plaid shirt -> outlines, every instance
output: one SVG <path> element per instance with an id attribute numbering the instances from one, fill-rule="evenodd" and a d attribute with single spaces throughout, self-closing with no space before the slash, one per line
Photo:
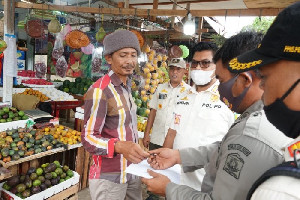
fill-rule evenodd
<path id="1" fill-rule="evenodd" d="M 108 74 L 97 80 L 91 87 L 86 94 L 84 108 L 84 128 L 82 132 L 82 143 L 86 150 L 92 154 L 93 154 L 93 163 L 90 168 L 89 179 L 105 179 L 117 183 L 125 183 L 134 178 L 131 174 L 126 174 L 125 171 L 127 166 L 131 163 L 124 158 L 122 154 L 114 154 L 114 145 L 116 141 L 132 141 L 136 143 L 138 142 L 137 126 L 136 107 L 131 95 L 130 80 L 128 79 L 126 87 L 112 70 Z"/>

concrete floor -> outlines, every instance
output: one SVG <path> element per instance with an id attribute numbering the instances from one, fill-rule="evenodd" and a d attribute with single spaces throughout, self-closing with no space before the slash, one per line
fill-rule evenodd
<path id="1" fill-rule="evenodd" d="M 91 200 L 90 191 L 89 193 L 89 188 L 86 188 L 78 192 L 78 199 L 81 200 Z"/>

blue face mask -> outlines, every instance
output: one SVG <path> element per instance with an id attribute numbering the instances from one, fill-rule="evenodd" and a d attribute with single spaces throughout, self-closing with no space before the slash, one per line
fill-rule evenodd
<path id="1" fill-rule="evenodd" d="M 238 113 L 238 111 L 237 111 L 240 104 L 244 98 L 247 92 L 250 87 L 244 89 L 244 90 L 239 96 L 235 97 L 233 96 L 232 92 L 232 88 L 235 82 L 239 75 L 236 75 L 236 76 L 226 82 L 222 83 L 220 83 L 218 88 L 220 95 L 220 100 L 224 102 L 231 110 Z"/>
<path id="2" fill-rule="evenodd" d="M 295 111 L 290 109 L 285 105 L 283 101 L 291 92 L 297 85 L 300 81 L 300 79 L 298 79 L 281 98 L 277 99 L 271 104 L 267 106 L 263 107 L 267 118 L 275 127 L 281 131 L 288 137 L 296 139 L 300 134 L 300 111 Z"/>

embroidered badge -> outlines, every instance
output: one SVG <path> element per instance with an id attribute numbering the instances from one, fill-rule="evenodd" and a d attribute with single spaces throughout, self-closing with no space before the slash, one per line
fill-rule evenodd
<path id="1" fill-rule="evenodd" d="M 258 60 L 247 63 L 241 63 L 236 59 L 238 58 L 236 58 L 232 59 L 229 63 L 229 65 L 232 69 L 236 70 L 239 70 L 251 68 L 262 63 L 262 60 Z"/>
<path id="2" fill-rule="evenodd" d="M 218 95 L 212 94 L 210 98 L 211 101 L 213 102 L 217 102 L 219 99 L 219 97 L 217 96 Z"/>
<path id="3" fill-rule="evenodd" d="M 243 153 L 244 155 L 249 156 L 251 154 L 250 150 L 249 150 L 245 147 L 239 144 L 229 144 L 228 146 L 228 150 L 237 150 Z"/>
<path id="4" fill-rule="evenodd" d="M 237 179 L 239 179 L 241 170 L 242 170 L 244 164 L 244 160 L 241 158 L 239 154 L 235 153 L 231 154 L 229 154 L 226 159 L 225 164 L 223 168 L 227 173 Z"/>
<path id="5" fill-rule="evenodd" d="M 300 149 L 300 141 L 297 142 L 289 146 L 288 149 L 289 153 L 291 157 L 294 157 L 294 150 L 299 149 Z M 299 153 L 298 151 L 297 153 Z"/>
<path id="6" fill-rule="evenodd" d="M 185 91 L 185 87 L 183 87 L 180 89 L 180 93 L 183 93 Z"/>
<path id="7" fill-rule="evenodd" d="M 181 99 L 181 100 L 186 101 L 188 100 L 188 97 L 186 96 L 182 98 Z"/>
<path id="8" fill-rule="evenodd" d="M 286 46 L 285 45 L 284 52 L 293 53 L 300 53 L 300 46 Z"/>
<path id="9" fill-rule="evenodd" d="M 180 124 L 180 121 L 181 115 L 175 114 L 175 119 L 174 124 L 180 125 L 178 124 Z"/>

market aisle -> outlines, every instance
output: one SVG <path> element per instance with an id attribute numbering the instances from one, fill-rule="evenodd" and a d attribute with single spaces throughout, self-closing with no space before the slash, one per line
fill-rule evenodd
<path id="1" fill-rule="evenodd" d="M 89 193 L 89 188 L 86 188 L 78 192 L 78 199 L 81 200 L 91 200 L 90 191 Z"/>

